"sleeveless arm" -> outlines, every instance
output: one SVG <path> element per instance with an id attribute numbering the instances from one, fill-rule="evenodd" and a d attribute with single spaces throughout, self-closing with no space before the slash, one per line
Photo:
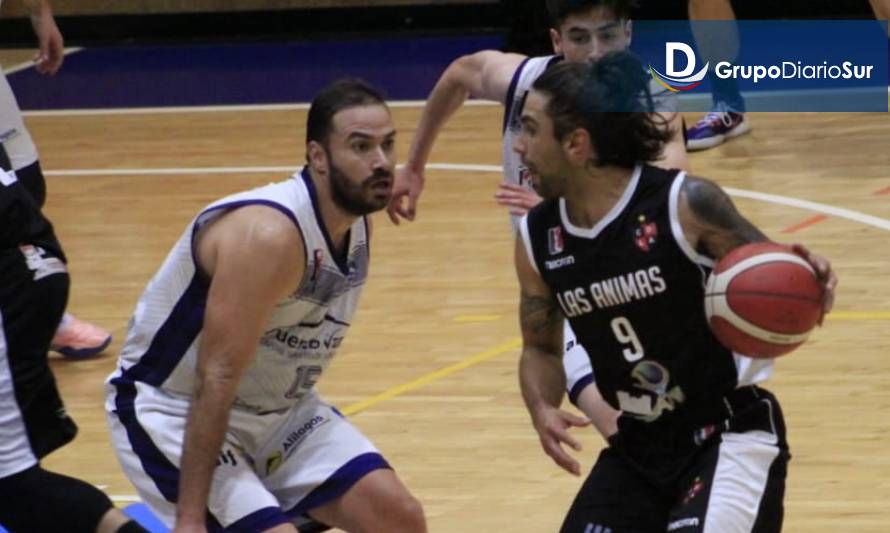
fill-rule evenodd
<path id="1" fill-rule="evenodd" d="M 538 273 L 533 268 L 522 237 L 517 237 L 515 251 L 515 262 L 521 290 L 519 310 L 523 344 L 520 362 L 520 386 L 524 400 L 543 449 L 561 468 L 575 475 L 580 475 L 580 464 L 564 450 L 562 445 L 566 444 L 576 450 L 580 450 L 580 443 L 568 432 L 569 428 L 589 425 L 590 421 L 559 409 L 565 390 L 566 380 L 562 362 L 563 350 L 563 316 L 555 297 Z"/>
<path id="2" fill-rule="evenodd" d="M 393 222 L 398 223 L 399 217 L 414 220 L 416 204 L 424 185 L 424 169 L 439 131 L 449 119 L 470 96 L 504 103 L 514 73 L 526 56 L 487 50 L 457 58 L 444 72 L 429 95 L 416 130 L 406 163 L 398 173 L 388 212 Z M 403 207 L 403 200 L 407 198 L 408 205 Z"/>
<path id="3" fill-rule="evenodd" d="M 523 345 L 520 366 L 520 377 L 521 387 L 526 404 L 533 417 L 536 411 L 545 406 L 559 407 L 565 390 L 565 376 L 562 365 L 563 325 L 563 317 L 553 294 L 533 266 L 522 237 L 518 236 L 516 240 L 515 261 L 520 287 L 520 299 L 519 314 Z"/>
<path id="4" fill-rule="evenodd" d="M 716 184 L 703 178 L 687 177 L 683 185 L 678 206 L 681 224 L 687 239 L 695 248 L 701 250 L 718 261 L 736 247 L 753 242 L 763 242 L 769 240 L 765 235 L 738 212 L 727 194 Z M 835 291 L 838 281 L 836 274 L 827 259 L 810 251 L 802 245 L 796 244 L 791 248 L 810 263 L 823 287 L 823 312 L 820 324 L 824 315 L 830 312 L 833 306 Z"/>
<path id="5" fill-rule="evenodd" d="M 221 217 L 202 232 L 196 246 L 199 266 L 211 277 L 204 318 L 201 343 L 199 347 L 195 383 L 186 428 L 181 462 L 180 495 L 177 507 L 177 526 L 204 525 L 207 498 L 215 465 L 228 425 L 229 414 L 241 377 L 252 362 L 264 323 L 277 302 L 296 288 L 303 275 L 305 260 L 304 245 L 298 231 L 286 216 L 274 209 L 263 206 L 252 206 L 238 209 Z"/>
<path id="6" fill-rule="evenodd" d="M 419 171 L 424 167 L 436 137 L 441 128 L 470 96 L 499 102 L 504 104 L 513 74 L 526 56 L 490 50 L 486 50 L 457 58 L 444 72 L 428 97 L 405 166 Z"/>
<path id="7" fill-rule="evenodd" d="M 729 196 L 716 184 L 709 180 L 692 176 L 686 176 L 680 192 L 678 207 L 678 214 L 686 239 L 694 249 L 718 261 L 733 249 L 744 244 L 769 240 L 762 232 L 738 212 Z"/>

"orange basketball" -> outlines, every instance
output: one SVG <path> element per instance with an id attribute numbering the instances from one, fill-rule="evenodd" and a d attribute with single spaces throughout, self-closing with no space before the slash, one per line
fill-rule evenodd
<path id="1" fill-rule="evenodd" d="M 757 358 L 772 358 L 789 353 L 803 343 L 818 322 L 821 315 L 823 290 L 810 264 L 788 246 L 771 243 L 754 243 L 737 248 L 720 260 L 706 283 L 705 306 L 709 326 L 723 345 L 737 353 Z"/>

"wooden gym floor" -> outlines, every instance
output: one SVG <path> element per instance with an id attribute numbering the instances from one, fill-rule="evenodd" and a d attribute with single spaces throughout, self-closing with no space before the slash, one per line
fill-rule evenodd
<path id="1" fill-rule="evenodd" d="M 430 161 L 446 168 L 430 170 L 417 222 L 394 227 L 384 215 L 376 215 L 371 276 L 352 330 L 319 389 L 377 444 L 424 505 L 432 532 L 555 532 L 581 481 L 559 470 L 541 451 L 519 396 L 516 372 L 519 347 L 511 235 L 505 212 L 492 199 L 500 174 L 486 167 L 467 171 L 451 165 L 500 165 L 500 107 L 483 105 L 463 108 L 443 132 Z M 694 172 L 729 188 L 741 210 L 778 242 L 802 242 L 831 259 L 841 279 L 835 311 L 804 347 L 779 361 L 770 387 L 784 404 L 793 456 L 787 488 L 785 532 L 887 532 L 890 494 L 890 296 L 890 122 L 885 114 L 771 114 L 751 114 L 753 133 L 713 150 L 690 155 Z M 68 408 L 82 429 L 76 441 L 45 460 L 45 466 L 101 485 L 123 507 L 136 493 L 122 474 L 110 447 L 103 407 L 103 380 L 112 370 L 136 299 L 190 219 L 205 204 L 228 193 L 286 178 L 303 160 L 305 110 L 257 109 L 195 112 L 29 115 L 26 121 L 39 148 L 48 183 L 48 212 L 68 254 L 73 281 L 69 310 L 114 331 L 115 341 L 103 357 L 75 362 L 53 357 L 52 365 Z M 401 155 L 406 153 L 419 113 L 418 107 L 394 107 Z M 580 457 L 585 470 L 592 465 L 602 441 L 585 429 Z"/>

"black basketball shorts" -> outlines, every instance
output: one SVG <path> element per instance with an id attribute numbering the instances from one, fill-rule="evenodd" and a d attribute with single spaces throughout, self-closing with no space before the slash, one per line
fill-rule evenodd
<path id="1" fill-rule="evenodd" d="M 76 425 L 66 413 L 53 376 L 48 364 L 47 353 L 52 339 L 64 312 L 68 297 L 69 279 L 64 263 L 39 247 L 24 246 L 16 248 L 0 249 L 0 444 L 0 479 L 31 468 L 41 458 L 72 440 L 77 432 Z"/>
<path id="2" fill-rule="evenodd" d="M 561 529 L 562 533 L 776 533 L 782 529 L 784 488 L 789 456 L 782 413 L 774 396 L 766 390 L 751 386 L 736 390 L 726 398 L 725 430 L 714 433 L 682 475 L 667 486 L 655 483 L 643 473 L 634 468 L 612 447 L 604 449 L 573 503 Z"/>

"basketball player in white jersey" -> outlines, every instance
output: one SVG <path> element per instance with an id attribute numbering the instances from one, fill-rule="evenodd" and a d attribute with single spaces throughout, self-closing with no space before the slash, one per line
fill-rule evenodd
<path id="1" fill-rule="evenodd" d="M 36 148 L 22 118 L 21 112 L 4 73 L 0 67 L 0 142 L 8 155 L 19 181 L 35 200 L 38 206 L 43 207 L 46 196 L 46 185 L 39 162 Z M 55 22 L 49 0 L 26 0 L 31 10 L 31 21 L 38 40 L 39 50 L 34 60 L 36 70 L 42 74 L 53 75 L 61 68 L 64 57 L 63 38 Z M 52 343 L 52 349 L 68 357 L 77 358 L 95 355 L 103 351 L 111 342 L 111 336 L 108 331 L 66 313 L 63 317 Z"/>
<path id="2" fill-rule="evenodd" d="M 511 147 L 519 129 L 519 117 L 524 99 L 533 82 L 549 67 L 562 61 L 575 62 L 595 61 L 610 51 L 625 50 L 630 45 L 632 25 L 629 19 L 633 5 L 632 0 L 548 0 L 547 6 L 554 24 L 550 34 L 555 55 L 532 57 L 492 50 L 486 50 L 458 58 L 443 73 L 427 100 L 405 167 L 399 174 L 389 210 L 393 222 L 398 223 L 398 217 L 414 220 L 416 205 L 424 184 L 424 169 L 437 134 L 448 119 L 469 96 L 497 101 L 505 106 L 503 137 L 503 155 L 504 179 L 496 196 L 497 202 L 509 209 L 514 231 L 521 216 L 542 199 L 531 189 L 526 169 Z M 566 345 L 564 363 L 570 400 L 588 416 L 601 434 L 606 437 L 615 431 L 616 413 L 603 402 L 593 382 L 593 374 L 587 354 L 576 341 L 570 327 L 566 324 L 565 337 Z M 652 93 L 658 101 L 657 107 L 672 135 L 656 165 L 687 170 L 689 166 L 684 143 L 682 119 L 676 111 L 676 102 L 665 89 L 653 83 Z"/>
<path id="3" fill-rule="evenodd" d="M 377 91 L 359 80 L 340 80 L 323 89 L 312 102 L 307 121 L 307 165 L 288 180 L 224 198 L 206 207 L 191 223 L 139 299 L 117 369 L 109 378 L 106 407 L 118 458 L 146 504 L 178 533 L 224 530 L 259 532 L 321 531 L 327 526 L 362 532 L 426 532 L 424 512 L 373 445 L 313 389 L 345 336 L 367 275 L 369 260 L 369 214 L 387 206 L 393 185 L 395 131 L 388 108 Z"/>

